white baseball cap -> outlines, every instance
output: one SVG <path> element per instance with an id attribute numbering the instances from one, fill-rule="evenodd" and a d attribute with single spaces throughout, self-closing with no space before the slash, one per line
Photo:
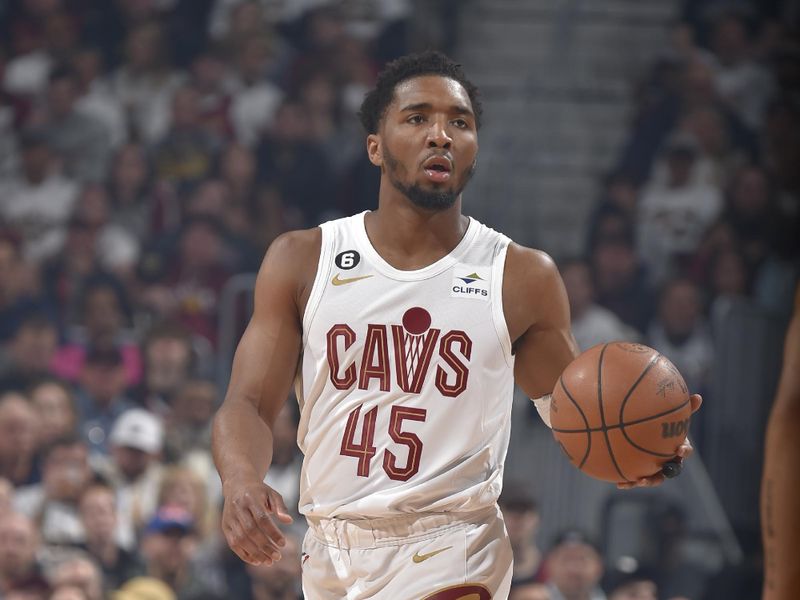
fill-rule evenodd
<path id="1" fill-rule="evenodd" d="M 113 425 L 109 438 L 110 443 L 117 446 L 134 448 L 152 454 L 157 454 L 162 450 L 164 433 L 162 422 L 158 417 L 146 410 L 135 408 L 125 412 L 117 418 Z"/>

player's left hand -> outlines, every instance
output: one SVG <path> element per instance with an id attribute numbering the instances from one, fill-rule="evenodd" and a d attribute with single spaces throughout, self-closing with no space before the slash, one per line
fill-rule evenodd
<path id="1" fill-rule="evenodd" d="M 693 447 L 688 436 L 681 445 L 677 449 L 676 456 L 665 464 L 661 471 L 651 476 L 641 478 L 632 482 L 622 482 L 617 484 L 618 489 L 630 489 L 638 487 L 654 487 L 660 485 L 668 478 L 676 477 L 681 472 L 683 461 L 693 453 Z M 702 397 L 698 394 L 694 394 L 689 398 L 692 409 L 692 413 L 696 412 L 702 403 Z"/>

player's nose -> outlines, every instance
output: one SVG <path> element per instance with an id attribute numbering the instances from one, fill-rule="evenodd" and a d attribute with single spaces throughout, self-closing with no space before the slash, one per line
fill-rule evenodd
<path id="1" fill-rule="evenodd" d="M 439 119 L 432 119 L 431 124 L 428 130 L 428 147 L 434 148 L 436 147 L 449 149 L 452 143 L 452 139 L 447 132 L 446 122 Z"/>

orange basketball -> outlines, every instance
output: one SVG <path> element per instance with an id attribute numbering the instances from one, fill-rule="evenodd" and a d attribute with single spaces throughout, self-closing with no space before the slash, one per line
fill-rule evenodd
<path id="1" fill-rule="evenodd" d="M 682 376 L 671 362 L 652 348 L 636 343 L 613 342 L 596 346 L 581 354 L 565 369 L 554 390 L 551 407 L 551 423 L 554 436 L 571 462 L 583 472 L 598 479 L 614 482 L 629 482 L 658 473 L 664 463 L 673 458 L 688 432 L 691 413 L 688 389 Z"/>

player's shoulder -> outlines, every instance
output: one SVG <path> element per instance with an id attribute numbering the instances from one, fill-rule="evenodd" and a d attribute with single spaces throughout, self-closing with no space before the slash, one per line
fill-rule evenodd
<path id="1" fill-rule="evenodd" d="M 558 276 L 558 270 L 555 262 L 550 255 L 541 250 L 524 246 L 512 241 L 508 246 L 505 269 L 505 278 L 522 284 L 526 287 L 531 286 L 540 286 Z"/>
<path id="2" fill-rule="evenodd" d="M 288 231 L 279 235 L 270 245 L 262 263 L 261 274 L 267 273 L 273 276 L 284 273 L 287 279 L 305 280 L 310 272 L 312 277 L 317 265 L 321 247 L 322 234 L 319 226 L 308 229 Z"/>
<path id="3" fill-rule="evenodd" d="M 312 250 L 320 247 L 322 235 L 321 229 L 319 226 L 307 229 L 293 230 L 285 232 L 276 237 L 274 241 L 270 244 L 269 251 L 282 254 L 293 253 L 302 250 Z"/>
<path id="4" fill-rule="evenodd" d="M 287 231 L 276 237 L 268 248 L 265 261 L 280 259 L 282 263 L 290 262 L 295 263 L 311 262 L 315 264 L 321 247 L 322 233 L 320 227 L 306 229 Z"/>

